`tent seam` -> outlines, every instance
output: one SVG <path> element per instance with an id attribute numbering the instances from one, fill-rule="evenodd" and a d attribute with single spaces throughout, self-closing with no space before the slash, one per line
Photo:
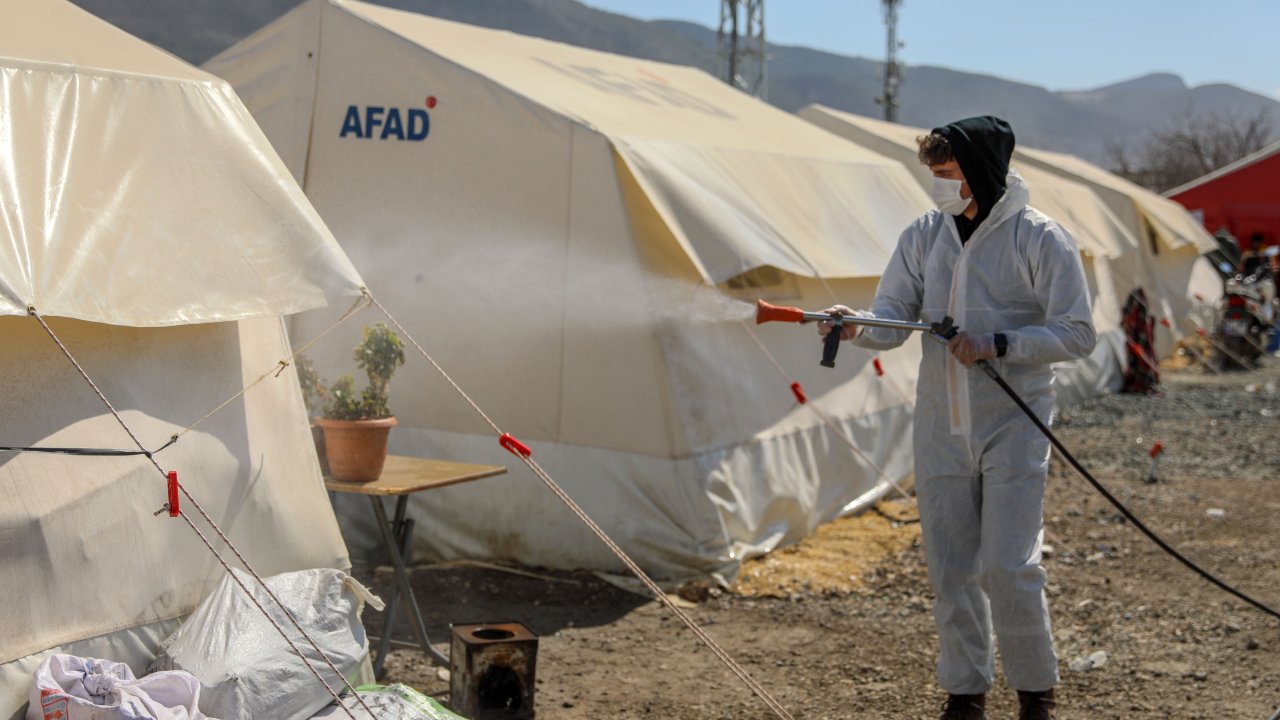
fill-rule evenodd
<path id="1" fill-rule="evenodd" d="M 313 140 L 316 134 L 317 114 L 316 110 L 319 99 L 320 80 L 324 41 L 326 8 L 322 5 L 319 14 L 316 36 L 313 81 L 310 106 L 310 115 L 307 125 L 306 150 L 303 160 L 302 176 L 299 185 L 305 194 L 310 170 L 312 164 Z"/>
<path id="2" fill-rule="evenodd" d="M 569 288 L 570 279 L 569 270 L 574 232 L 573 225 L 573 201 L 576 191 L 573 180 L 575 155 L 576 127 L 569 125 L 569 151 L 566 165 L 567 187 L 565 211 L 564 255 L 566 260 L 562 267 L 561 294 L 562 292 L 559 362 L 560 391 L 557 395 L 555 434 L 557 441 L 563 436 L 564 412 L 564 390 L 566 382 L 567 331 L 570 293 Z"/>

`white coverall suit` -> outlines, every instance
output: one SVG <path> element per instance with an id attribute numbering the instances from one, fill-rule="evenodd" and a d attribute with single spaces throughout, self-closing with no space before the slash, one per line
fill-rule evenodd
<path id="1" fill-rule="evenodd" d="M 938 680 L 945 692 L 972 695 L 988 691 L 994 678 L 993 624 L 1006 677 L 1014 690 L 1039 691 L 1054 687 L 1059 676 L 1044 591 L 1047 575 L 1040 565 L 1043 534 L 1043 502 L 1050 444 L 1003 391 L 976 366 L 968 370 L 951 356 L 946 346 L 924 336 L 914 427 L 916 485 L 929 577 L 937 598 L 934 610 L 940 637 Z M 970 334 L 1004 333 L 1009 340 L 1005 356 L 989 361 L 1047 425 L 1054 405 L 1052 363 L 1088 356 L 1095 343 L 1088 288 L 1075 241 L 1055 221 L 1027 205 L 1028 189 L 1021 177 L 1010 171 L 1005 194 L 963 246 L 952 216 L 934 209 L 905 230 L 880 284 L 871 311 L 877 317 L 933 323 L 951 315 L 959 329 Z M 867 326 L 853 342 L 871 349 L 889 349 L 903 344 L 909 332 Z"/>

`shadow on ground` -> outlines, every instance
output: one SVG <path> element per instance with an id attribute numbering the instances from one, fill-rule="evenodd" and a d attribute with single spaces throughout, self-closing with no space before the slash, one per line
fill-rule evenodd
<path id="1" fill-rule="evenodd" d="M 429 637 L 434 646 L 449 642 L 450 625 L 516 621 L 540 636 L 551 636 L 563 629 L 606 626 L 612 624 L 650 600 L 609 584 L 590 573 L 579 572 L 507 570 L 469 565 L 415 567 L 410 569 L 412 586 L 423 613 Z M 384 566 L 377 571 L 364 567 L 354 569 L 352 573 L 386 601 L 393 593 L 394 574 Z M 414 638 L 403 604 L 397 614 L 394 638 L 405 641 Z M 385 614 L 366 607 L 364 619 L 370 634 L 380 636 Z"/>

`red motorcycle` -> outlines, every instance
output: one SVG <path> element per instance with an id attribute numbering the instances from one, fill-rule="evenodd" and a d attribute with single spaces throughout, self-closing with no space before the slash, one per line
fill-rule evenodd
<path id="1" fill-rule="evenodd" d="M 1257 366 L 1259 358 L 1264 354 L 1279 313 L 1275 279 L 1266 261 L 1279 248 L 1269 248 L 1270 255 L 1261 257 L 1262 261 L 1226 278 L 1224 282 L 1224 294 L 1218 306 L 1217 318 L 1214 330 L 1218 345 L 1215 357 L 1219 369 L 1251 369 Z"/>

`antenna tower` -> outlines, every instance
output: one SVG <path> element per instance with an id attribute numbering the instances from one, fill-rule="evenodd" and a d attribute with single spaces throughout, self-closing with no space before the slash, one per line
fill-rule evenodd
<path id="1" fill-rule="evenodd" d="M 717 38 L 716 75 L 736 88 L 763 99 L 767 94 L 766 47 L 764 17 L 764 0 L 721 0 L 720 21 Z"/>
<path id="2" fill-rule="evenodd" d="M 887 46 L 886 61 L 883 72 L 884 87 L 881 95 L 876 98 L 876 103 L 883 106 L 885 121 L 897 122 L 899 104 L 898 93 L 903 71 L 902 65 L 898 60 L 897 51 L 906 44 L 897 39 L 897 10 L 904 0 L 881 0 L 887 34 Z"/>

